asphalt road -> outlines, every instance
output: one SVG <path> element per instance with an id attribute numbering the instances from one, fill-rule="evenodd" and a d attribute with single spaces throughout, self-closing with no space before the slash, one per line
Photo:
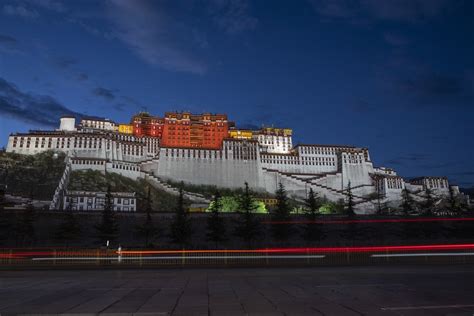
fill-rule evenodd
<path id="1" fill-rule="evenodd" d="M 271 268 L 119 270 L 0 271 L 0 312 L 2 316 L 13 314 L 68 314 L 171 315 L 474 315 L 474 265 L 412 265 L 408 266 L 324 267 L 300 268 Z"/>

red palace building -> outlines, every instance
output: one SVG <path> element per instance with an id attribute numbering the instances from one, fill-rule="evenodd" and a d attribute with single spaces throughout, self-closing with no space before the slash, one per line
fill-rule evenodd
<path id="1" fill-rule="evenodd" d="M 199 114 L 193 114 L 189 112 L 166 112 L 164 118 L 154 117 L 146 113 L 139 113 L 132 118 L 133 132 L 135 136 L 151 136 L 161 138 L 161 146 L 165 147 L 184 148 L 198 148 L 217 149 L 221 148 L 223 139 L 228 137 L 229 125 L 226 114 L 213 114 L 209 113 Z"/>

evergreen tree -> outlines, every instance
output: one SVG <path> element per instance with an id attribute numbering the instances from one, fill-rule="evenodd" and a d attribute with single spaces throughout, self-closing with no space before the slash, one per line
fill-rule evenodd
<path id="1" fill-rule="evenodd" d="M 291 232 L 292 225 L 289 223 L 291 219 L 290 214 L 290 208 L 288 204 L 288 200 L 286 191 L 282 183 L 279 183 L 278 189 L 276 191 L 276 198 L 277 202 L 276 207 L 271 214 L 273 222 L 280 222 L 272 224 L 272 232 L 275 239 L 279 241 L 283 241 L 287 240 Z"/>
<path id="2" fill-rule="evenodd" d="M 319 241 L 323 237 L 321 224 L 316 223 L 318 216 L 319 209 L 321 206 L 321 202 L 319 198 L 311 187 L 309 192 L 308 197 L 305 202 L 306 202 L 306 206 L 304 210 L 305 212 L 305 217 L 308 223 L 305 226 L 303 232 L 303 237 L 307 242 L 315 241 Z"/>
<path id="3" fill-rule="evenodd" d="M 403 212 L 405 216 L 408 216 L 413 210 L 413 200 L 408 189 L 405 187 L 402 191 L 401 196 L 402 194 L 402 200 L 401 207 Z"/>
<path id="4" fill-rule="evenodd" d="M 209 209 L 210 213 L 207 219 L 207 239 L 215 243 L 217 249 L 218 243 L 225 241 L 226 237 L 226 232 L 224 220 L 220 215 L 223 207 L 219 191 L 216 191 L 214 198 L 210 205 Z"/>
<path id="5" fill-rule="evenodd" d="M 261 231 L 260 222 L 256 217 L 255 212 L 256 208 L 257 208 L 252 197 L 252 194 L 250 190 L 247 182 L 245 182 L 245 186 L 244 191 L 240 197 L 239 202 L 239 217 L 236 224 L 235 230 L 235 234 L 243 240 L 247 245 L 250 248 L 253 240 L 259 235 Z"/>
<path id="6" fill-rule="evenodd" d="M 376 185 L 376 193 L 375 191 L 376 197 L 376 209 L 377 215 L 382 215 L 387 211 L 388 207 L 386 202 L 383 202 L 384 198 L 385 200 L 385 196 L 382 192 L 379 186 L 380 185 Z"/>
<path id="7" fill-rule="evenodd" d="M 348 216 L 352 217 L 356 215 L 355 213 L 354 206 L 355 208 L 354 197 L 352 191 L 350 180 L 347 187 L 347 201 L 345 211 Z"/>
<path id="8" fill-rule="evenodd" d="M 29 202 L 26 208 L 23 212 L 17 224 L 16 230 L 17 236 L 17 242 L 24 246 L 29 240 L 30 244 L 34 240 L 35 236 L 35 232 L 34 223 L 36 219 L 36 213 L 33 203 Z"/>
<path id="9" fill-rule="evenodd" d="M 111 191 L 111 187 L 112 186 L 108 185 L 105 199 L 104 208 L 102 214 L 102 219 L 101 223 L 95 226 L 97 233 L 97 237 L 102 244 L 104 244 L 108 241 L 114 241 L 118 236 L 119 229 L 118 224 L 116 220 L 113 208 L 113 197 Z"/>
<path id="10" fill-rule="evenodd" d="M 81 232 L 81 228 L 79 223 L 76 217 L 73 212 L 74 207 L 73 206 L 74 204 L 71 197 L 71 200 L 68 205 L 66 213 L 62 223 L 59 225 L 55 234 L 55 238 L 60 241 L 63 241 L 67 248 L 68 244 L 69 246 L 69 242 L 76 240 L 80 236 Z"/>
<path id="11" fill-rule="evenodd" d="M 185 208 L 184 204 L 184 200 L 183 183 L 181 183 L 179 190 L 179 194 L 175 210 L 175 214 L 174 219 L 171 225 L 171 237 L 173 241 L 178 244 L 183 248 L 189 241 L 191 237 L 192 233 L 192 228 L 191 223 L 188 217 L 188 212 Z"/>
<path id="12" fill-rule="evenodd" d="M 150 187 L 148 187 L 147 197 L 145 204 L 145 209 L 146 217 L 144 222 L 136 227 L 136 231 L 139 236 L 143 237 L 145 241 L 144 246 L 148 247 L 152 246 L 152 240 L 159 235 L 159 227 L 156 226 L 151 215 L 153 211 L 150 191 Z"/>
<path id="13" fill-rule="evenodd" d="M 453 215 L 458 214 L 460 210 L 458 202 L 453 189 L 452 186 L 449 186 L 448 208 L 449 212 Z"/>
<path id="14" fill-rule="evenodd" d="M 432 191 L 428 188 L 425 189 L 425 194 L 424 199 L 425 199 L 422 204 L 423 214 L 427 216 L 433 216 L 434 212 L 435 202 Z"/>

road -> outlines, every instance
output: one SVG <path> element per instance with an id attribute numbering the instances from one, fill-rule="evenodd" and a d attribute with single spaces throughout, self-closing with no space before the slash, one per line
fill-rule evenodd
<path id="1" fill-rule="evenodd" d="M 63 314 L 178 315 L 474 315 L 474 265 L 420 265 L 400 266 L 385 266 L 286 268 L 179 269 L 107 270 L 58 270 L 0 271 L 0 312 L 2 316 L 13 314 Z"/>

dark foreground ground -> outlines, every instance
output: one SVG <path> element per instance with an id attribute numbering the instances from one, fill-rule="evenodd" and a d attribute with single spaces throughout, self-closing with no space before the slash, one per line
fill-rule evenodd
<path id="1" fill-rule="evenodd" d="M 296 268 L 175 269 L 151 270 L 112 270 L 0 271 L 0 315 L 29 313 L 40 314 L 67 314 L 174 315 L 474 315 L 474 265 L 411 265 L 404 266 L 328 267 Z"/>

